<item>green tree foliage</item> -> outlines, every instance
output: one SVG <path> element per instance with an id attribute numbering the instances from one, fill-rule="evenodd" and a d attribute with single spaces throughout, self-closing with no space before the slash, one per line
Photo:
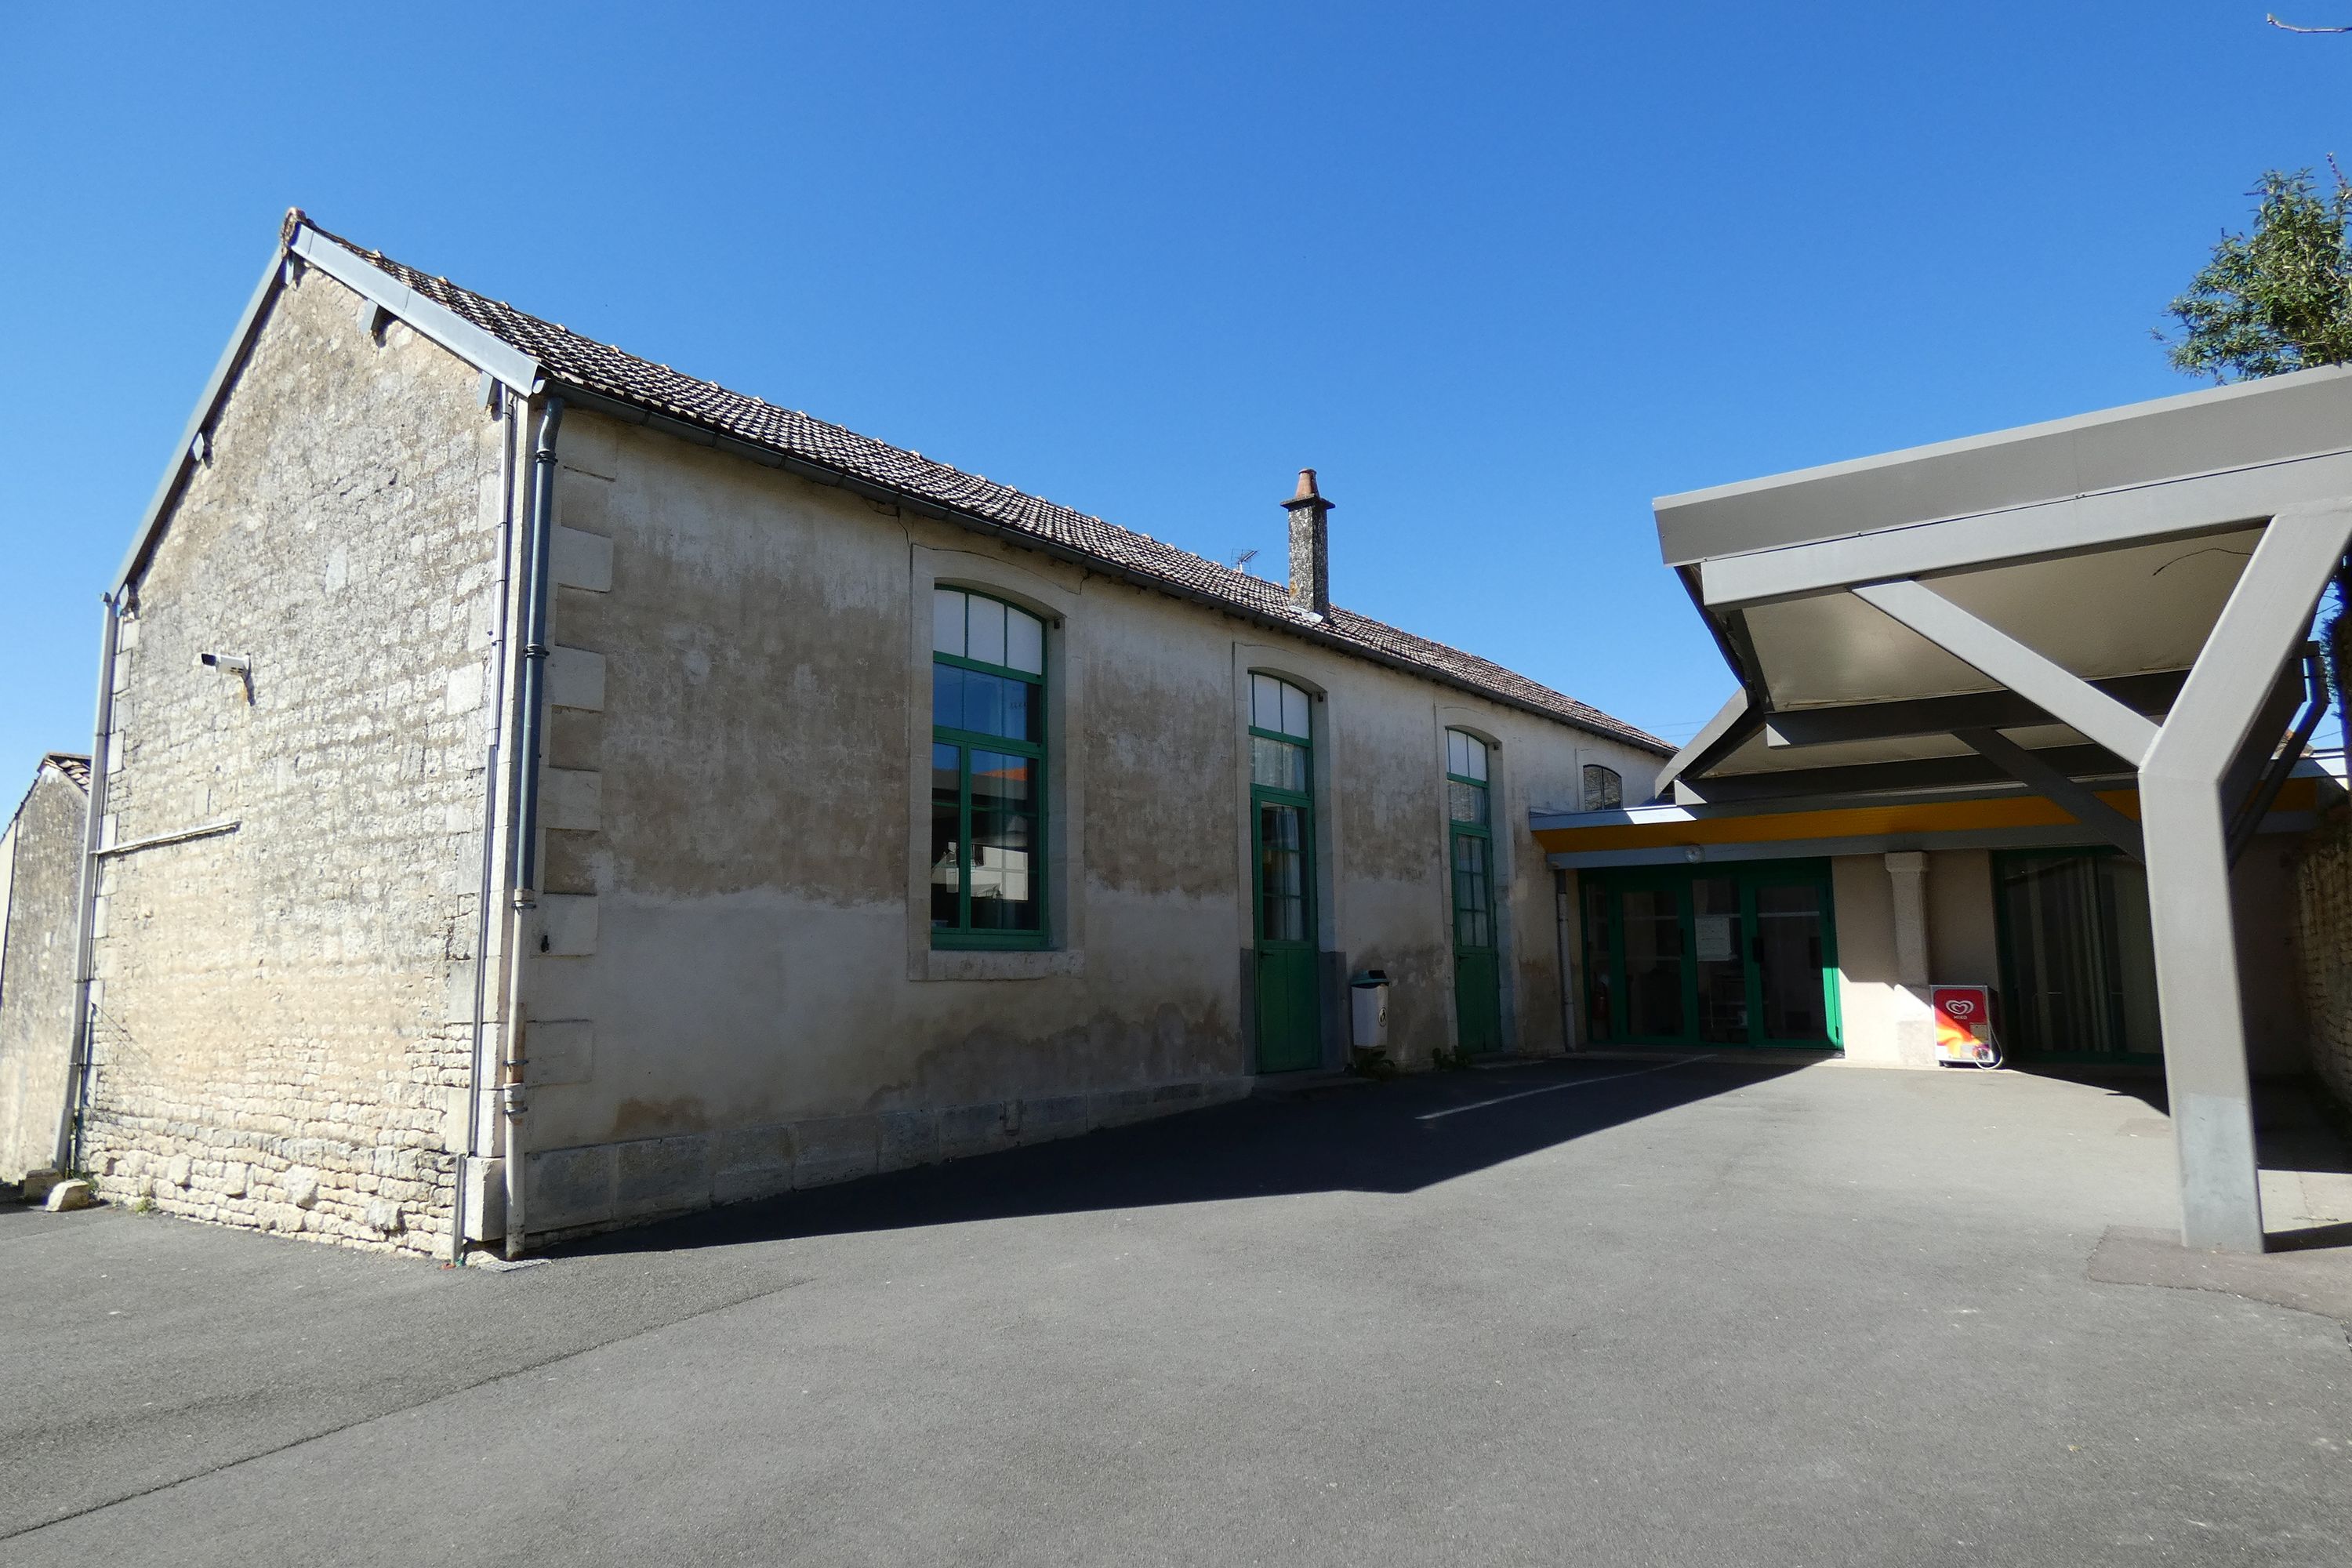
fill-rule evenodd
<path id="1" fill-rule="evenodd" d="M 2352 248 L 2347 248 L 2347 218 L 2352 218 L 2352 189 L 2338 173 L 2332 190 L 2323 193 L 2308 169 L 2291 174 L 2273 170 L 2263 174 L 2254 194 L 2260 203 L 2251 234 L 2224 234 L 2209 261 L 2168 309 L 2182 331 L 2178 339 L 2165 338 L 2172 365 L 2187 374 L 2210 375 L 2217 382 L 2256 378 L 2315 366 L 2352 362 Z"/>

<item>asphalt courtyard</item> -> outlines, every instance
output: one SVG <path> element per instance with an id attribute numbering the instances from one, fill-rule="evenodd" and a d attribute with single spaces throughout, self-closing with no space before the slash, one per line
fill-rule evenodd
<path id="1" fill-rule="evenodd" d="M 1256 1101 L 619 1235 L 521 1271 L 449 1270 L 114 1211 L 0 1214 L 0 1563 L 798 1563 L 2343 1564 L 2352 1561 L 2352 1352 L 2336 1318 L 2226 1293 L 2093 1279 L 2102 1238 L 2173 1225 L 2170 1147 L 2159 1108 L 2129 1091 L 2020 1076 L 1700 1063 L 1564 1063 L 1398 1081 L 1303 1101 Z"/>

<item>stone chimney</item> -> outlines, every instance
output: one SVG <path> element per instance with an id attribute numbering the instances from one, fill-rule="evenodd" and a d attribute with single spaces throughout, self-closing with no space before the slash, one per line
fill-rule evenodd
<path id="1" fill-rule="evenodd" d="M 1289 515 L 1289 558 L 1288 594 L 1295 606 L 1320 616 L 1330 611 L 1327 518 L 1333 504 L 1319 494 L 1315 469 L 1306 468 L 1299 471 L 1296 494 L 1283 503 Z"/>

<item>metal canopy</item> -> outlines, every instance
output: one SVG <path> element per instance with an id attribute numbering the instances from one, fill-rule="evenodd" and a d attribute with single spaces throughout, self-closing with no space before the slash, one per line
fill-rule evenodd
<path id="1" fill-rule="evenodd" d="M 2324 697 L 2306 640 L 2315 604 L 2352 543 L 2352 368 L 2326 368 L 1674 497 L 1654 503 L 1663 555 L 1681 573 L 1742 689 L 1665 771 L 1660 805 L 1686 809 L 1791 812 L 1932 795 L 1981 797 L 1995 779 L 2049 802 L 2084 837 L 2115 845 L 2148 864 L 2166 1055 L 2181 1165 L 2184 1235 L 2189 1245 L 2259 1251 L 2263 1243 L 2233 941 L 2228 870 L 2298 762 Z M 2115 793 L 2137 774 L 2136 797 Z"/>

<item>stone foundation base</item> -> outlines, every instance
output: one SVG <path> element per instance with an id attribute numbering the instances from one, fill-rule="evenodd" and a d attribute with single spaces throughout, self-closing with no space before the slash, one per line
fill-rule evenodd
<path id="1" fill-rule="evenodd" d="M 1253 1079 L 1237 1076 L 1099 1092 L 795 1121 L 733 1131 L 545 1151 L 525 1156 L 524 1220 L 530 1243 L 540 1246 L 575 1236 L 941 1161 L 965 1157 L 1177 1113 L 1244 1098 Z"/>

